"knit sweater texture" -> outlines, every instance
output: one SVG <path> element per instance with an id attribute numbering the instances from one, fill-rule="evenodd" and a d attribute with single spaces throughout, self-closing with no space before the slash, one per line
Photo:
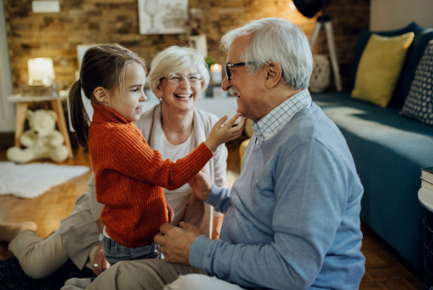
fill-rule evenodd
<path id="1" fill-rule="evenodd" d="M 152 242 L 161 225 L 168 222 L 168 217 L 164 193 L 162 187 L 169 189 L 177 189 L 186 183 L 200 171 L 213 156 L 211 150 L 203 143 L 193 150 L 190 154 L 174 163 L 169 159 L 163 160 L 159 152 L 150 148 L 141 133 L 134 124 L 109 107 L 102 105 L 92 104 L 94 111 L 93 120 L 90 124 L 89 135 L 89 150 L 96 183 L 97 200 L 105 205 L 100 216 L 100 220 L 106 227 L 107 234 L 114 240 L 124 246 L 133 248 L 143 246 Z"/>
<path id="2" fill-rule="evenodd" d="M 254 133 L 245 152 L 240 176 L 235 182 L 231 190 L 213 186 L 207 202 L 214 206 L 216 210 L 225 213 L 220 240 L 210 240 L 201 235 L 194 240 L 189 253 L 189 261 L 191 265 L 202 269 L 212 276 L 247 288 L 296 289 L 337 289 L 341 290 L 358 289 L 364 270 L 365 259 L 360 250 L 362 237 L 359 215 L 363 190 L 353 159 L 346 142 L 336 125 L 314 103 L 295 114 L 289 122 L 276 134 L 259 146 Z"/>

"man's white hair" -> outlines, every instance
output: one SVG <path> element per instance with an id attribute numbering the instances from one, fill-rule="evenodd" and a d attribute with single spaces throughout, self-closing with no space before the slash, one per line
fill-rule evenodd
<path id="1" fill-rule="evenodd" d="M 171 46 L 158 54 L 152 59 L 150 72 L 148 76 L 148 81 L 150 89 L 155 93 L 160 83 L 161 79 L 170 73 L 180 73 L 185 70 L 194 68 L 198 70 L 202 77 L 202 91 L 206 90 L 210 79 L 208 68 L 203 56 L 196 50 L 192 48 L 175 46 Z"/>
<path id="2" fill-rule="evenodd" d="M 281 65 L 283 73 L 282 77 L 285 85 L 294 90 L 306 89 L 309 85 L 309 81 L 313 67 L 313 60 L 311 51 L 307 37 L 299 27 L 284 19 L 270 18 L 265 18 L 252 21 L 241 27 L 227 32 L 222 38 L 222 48 L 228 49 L 235 39 L 239 37 L 245 37 L 251 41 L 244 49 L 241 55 L 241 62 L 254 62 L 251 64 L 247 65 L 248 71 L 251 73 L 263 67 L 270 62 L 276 62 Z"/>

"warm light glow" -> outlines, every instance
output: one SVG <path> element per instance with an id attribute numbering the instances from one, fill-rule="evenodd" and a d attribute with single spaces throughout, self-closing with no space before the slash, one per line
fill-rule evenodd
<path id="1" fill-rule="evenodd" d="M 28 67 L 29 85 L 43 84 L 47 86 L 51 85 L 55 78 L 54 68 L 53 66 L 53 62 L 51 58 L 37 58 L 33 59 L 28 59 Z"/>
<path id="2" fill-rule="evenodd" d="M 210 68 L 210 76 L 212 81 L 218 83 L 220 83 L 222 80 L 222 67 L 221 65 L 216 63 L 217 64 L 213 64 Z"/>
<path id="3" fill-rule="evenodd" d="M 289 9 L 296 10 L 296 7 L 294 3 L 293 4 L 293 0 L 289 2 L 289 6 L 291 8 Z"/>
<path id="4" fill-rule="evenodd" d="M 211 71 L 222 71 L 222 66 L 216 63 L 216 64 L 211 65 Z"/>

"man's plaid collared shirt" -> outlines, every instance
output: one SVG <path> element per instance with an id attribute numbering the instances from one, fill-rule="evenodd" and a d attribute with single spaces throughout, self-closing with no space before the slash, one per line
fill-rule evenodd
<path id="1" fill-rule="evenodd" d="M 257 140 L 256 144 L 260 145 L 278 133 L 291 119 L 295 114 L 304 108 L 311 106 L 312 100 L 308 88 L 291 97 L 273 110 L 260 120 L 257 122 L 253 120 L 252 127 L 255 132 Z"/>

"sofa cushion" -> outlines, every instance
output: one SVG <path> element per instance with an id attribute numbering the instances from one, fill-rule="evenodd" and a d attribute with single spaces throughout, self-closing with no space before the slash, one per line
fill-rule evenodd
<path id="1" fill-rule="evenodd" d="M 415 173 L 418 177 L 416 181 L 419 182 L 420 168 L 433 165 L 433 153 L 423 157 L 423 152 L 430 152 L 433 147 L 433 127 L 399 115 L 399 108 L 389 108 L 385 109 L 351 98 L 349 94 L 344 94 L 337 93 L 333 94 L 312 94 L 313 100 L 339 128 L 351 133 L 358 135 L 368 141 L 387 148 L 396 154 L 407 157 L 412 161 L 421 165 Z M 360 145 L 354 144 L 355 148 Z"/>
<path id="2" fill-rule="evenodd" d="M 414 36 L 414 32 L 409 32 L 400 36 L 388 37 L 381 36 L 374 34 L 371 36 L 362 56 L 359 64 L 355 86 L 352 92 L 352 97 L 368 101 L 385 108 L 390 101 L 402 69 L 406 57 L 406 53 L 413 40 Z"/>
<path id="3" fill-rule="evenodd" d="M 397 107 L 401 108 L 403 105 L 405 100 L 409 93 L 412 82 L 414 78 L 416 69 L 418 64 L 429 41 L 433 39 L 433 29 L 420 27 L 414 23 L 415 27 L 413 31 L 415 33 L 415 37 L 412 44 L 407 53 L 406 61 L 404 65 L 392 99 L 391 100 L 388 106 L 391 107 Z"/>
<path id="4" fill-rule="evenodd" d="M 422 208 L 417 197 L 417 193 L 420 187 L 420 168 L 433 165 L 433 155 L 430 150 L 433 146 L 433 127 L 399 115 L 399 108 L 390 108 L 384 109 L 352 98 L 347 94 L 321 94 L 312 96 L 315 103 L 320 106 L 328 117 L 335 122 L 345 137 L 355 162 L 356 167 L 365 191 L 361 203 L 361 219 L 381 237 L 417 268 L 422 270 L 422 224 L 421 220 Z"/>
<path id="5" fill-rule="evenodd" d="M 355 85 L 356 75 L 357 74 L 358 66 L 364 50 L 368 42 L 370 37 L 373 33 L 377 34 L 381 36 L 388 36 L 388 37 L 401 35 L 408 32 L 412 32 L 417 25 L 413 22 L 405 27 L 401 29 L 397 30 L 380 32 L 373 32 L 363 29 L 361 31 L 356 44 L 354 59 L 353 66 L 353 71 L 351 85 L 352 83 L 352 89 Z"/>
<path id="6" fill-rule="evenodd" d="M 412 85 L 408 96 L 405 101 L 403 108 L 400 114 L 416 119 L 426 124 L 433 125 L 433 40 L 431 40 L 426 48 L 421 60 L 418 65 Z"/>
<path id="7" fill-rule="evenodd" d="M 392 98 L 388 106 L 391 107 L 402 107 L 405 99 L 409 92 L 415 73 L 416 67 L 421 58 L 425 48 L 430 40 L 433 39 L 433 29 L 420 27 L 414 21 L 407 26 L 398 30 L 378 32 L 371 32 L 366 30 L 362 30 L 358 38 L 355 50 L 352 79 L 352 89 L 355 85 L 356 76 L 360 59 L 370 37 L 374 33 L 383 36 L 394 36 L 401 35 L 408 32 L 415 32 L 415 37 L 411 46 L 408 50 L 406 60 Z"/>

